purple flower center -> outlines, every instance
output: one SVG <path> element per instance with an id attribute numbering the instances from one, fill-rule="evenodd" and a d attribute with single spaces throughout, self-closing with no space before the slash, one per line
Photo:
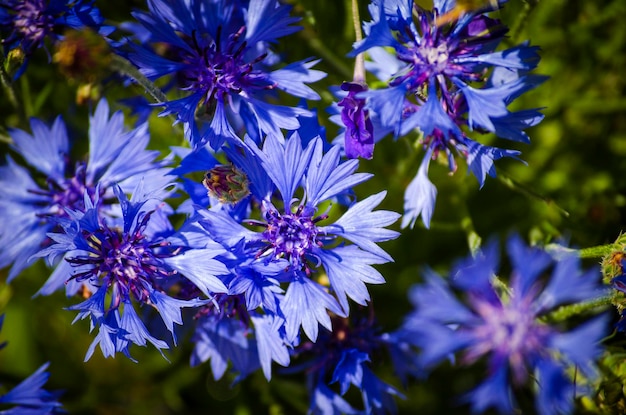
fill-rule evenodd
<path id="1" fill-rule="evenodd" d="M 54 18 L 48 14 L 44 13 L 46 6 L 43 0 L 27 0 L 17 4 L 14 8 L 16 13 L 14 20 L 14 26 L 17 31 L 21 33 L 23 37 L 35 44 L 40 43 L 47 34 L 53 31 L 54 25 Z"/>
<path id="2" fill-rule="evenodd" d="M 166 242 L 154 243 L 148 243 L 143 233 L 152 212 L 143 215 L 139 220 L 139 224 L 133 232 L 126 233 L 118 228 L 110 228 L 104 224 L 94 232 L 84 235 L 88 247 L 80 247 L 90 254 L 70 258 L 66 260 L 74 266 L 79 267 L 78 272 L 71 277 L 79 281 L 90 279 L 93 284 L 113 287 L 111 298 L 111 308 L 115 308 L 132 294 L 138 302 L 148 302 L 150 290 L 158 287 L 163 279 L 174 274 L 161 259 L 175 255 L 175 251 L 164 249 Z"/>
<path id="3" fill-rule="evenodd" d="M 92 200 L 95 200 L 96 192 L 95 186 L 87 183 L 86 174 L 84 163 L 79 163 L 73 176 L 64 180 L 55 180 L 51 178 L 47 178 L 48 191 L 37 189 L 31 190 L 31 193 L 46 196 L 50 201 L 46 204 L 49 208 L 45 214 L 40 214 L 41 217 L 55 216 L 67 217 L 66 209 L 78 210 L 85 211 L 84 197 L 86 191 Z M 101 197 L 105 190 L 101 188 L 99 196 Z"/>
<path id="4" fill-rule="evenodd" d="M 275 210 L 271 209 L 266 213 L 267 227 L 263 234 L 264 239 L 270 246 L 263 252 L 272 251 L 275 258 L 279 258 L 284 257 L 296 266 L 305 264 L 304 256 L 319 242 L 317 240 L 318 230 L 315 223 L 325 218 L 325 216 L 320 216 L 315 218 L 305 213 L 302 206 L 294 213 L 281 214 Z"/>
<path id="5" fill-rule="evenodd" d="M 205 91 L 205 103 L 210 103 L 214 98 L 222 99 L 229 94 L 240 94 L 252 88 L 257 89 L 271 89 L 274 85 L 267 81 L 264 73 L 254 69 L 254 65 L 265 59 L 267 54 L 263 53 L 248 62 L 247 58 L 248 46 L 246 41 L 240 41 L 241 36 L 245 33 L 245 26 L 230 36 L 226 42 L 221 42 L 221 27 L 219 27 L 215 41 L 195 31 L 192 37 L 192 46 L 194 53 L 183 57 L 183 61 L 187 63 L 186 69 L 182 71 L 182 88 L 194 91 Z"/>
<path id="6" fill-rule="evenodd" d="M 484 323 L 472 329 L 473 335 L 478 343 L 470 355 L 466 356 L 469 360 L 473 360 L 481 355 L 491 352 L 500 357 L 508 359 L 516 382 L 523 382 L 527 377 L 526 362 L 532 361 L 539 351 L 545 348 L 550 329 L 545 325 L 539 323 L 534 312 L 531 307 L 533 301 L 517 301 L 513 300 L 508 304 L 503 304 L 480 301 L 476 303 L 474 308 L 481 317 Z"/>
<path id="7" fill-rule="evenodd" d="M 448 65 L 449 51 L 446 43 L 441 43 L 433 46 L 427 45 L 418 47 L 416 52 L 416 64 L 427 66 L 431 75 L 442 74 Z"/>

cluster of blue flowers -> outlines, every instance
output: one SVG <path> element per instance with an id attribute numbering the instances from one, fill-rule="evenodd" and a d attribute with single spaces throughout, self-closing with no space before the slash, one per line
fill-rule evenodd
<path id="1" fill-rule="evenodd" d="M 121 353 L 133 360 L 131 345 L 153 345 L 162 354 L 177 344 L 177 326 L 191 327 L 194 346 L 190 365 L 209 364 L 216 380 L 230 370 L 241 379 L 260 369 L 269 381 L 274 363 L 282 366 L 281 373 L 305 372 L 312 414 L 392 413 L 401 390 L 375 375 L 375 359 L 387 352 L 401 380 L 421 379 L 445 359 L 465 366 L 486 359 L 487 378 L 464 398 L 476 413 L 493 407 L 504 414 L 515 411 L 514 391 L 532 390 L 540 414 L 572 413 L 576 385 L 568 370 L 574 366 L 591 379 L 606 323 L 600 318 L 575 328 L 550 322 L 550 312 L 560 306 L 590 299 L 602 295 L 595 272 L 581 273 L 579 260 L 573 256 L 554 258 L 541 250 L 527 247 L 515 236 L 507 242 L 513 270 L 510 279 L 501 279 L 494 243 L 459 264 L 447 279 L 427 272 L 425 283 L 409 293 L 416 309 L 397 331 L 385 333 L 375 320 L 367 285 L 386 282 L 375 266 L 394 261 L 379 244 L 400 236 L 389 228 L 402 216 L 401 227 L 413 227 L 420 216 L 427 228 L 433 215 L 437 190 L 427 177 L 430 162 L 443 155 L 453 173 L 459 155 L 482 186 L 487 174 L 495 176 L 494 160 L 518 156 L 520 152 L 480 144 L 474 135 L 492 133 L 507 140 L 530 142 L 524 130 L 543 119 L 537 108 L 512 112 L 507 108 L 515 98 L 543 82 L 545 77 L 529 74 L 538 64 L 538 47 L 523 44 L 504 50 L 498 48 L 508 29 L 490 14 L 499 4 L 468 10 L 448 22 L 442 18 L 457 7 L 454 1 L 435 0 L 430 11 L 409 0 L 372 0 L 369 9 L 372 20 L 363 24 L 366 37 L 354 45 L 351 56 L 367 54 L 366 66 L 385 86 L 370 90 L 364 77 L 344 84 L 334 119 L 343 127 L 334 145 L 325 141 L 325 133 L 306 101 L 321 98 L 309 85 L 325 77 L 313 58 L 287 64 L 272 48 L 278 40 L 301 29 L 289 6 L 274 0 L 147 0 L 147 10 L 133 13 L 135 21 L 118 28 L 107 26 L 93 2 L 85 1 L 0 1 L 4 53 L 26 56 L 13 78 L 23 75 L 28 57 L 47 42 L 62 42 L 62 28 L 91 29 L 104 37 L 117 57 L 135 65 L 137 75 L 123 82 L 159 82 L 168 97 L 151 105 L 139 104 L 132 110 L 145 113 L 156 107 L 182 125 L 189 147 L 172 147 L 170 155 L 148 149 L 150 138 L 146 121 L 129 128 L 121 111 L 113 112 L 104 97 L 94 107 L 86 137 L 71 137 L 61 115 L 51 124 L 32 118 L 29 131 L 10 129 L 12 152 L 0 168 L 0 216 L 6 225 L 0 228 L 0 268 L 10 267 L 9 282 L 38 258 L 44 258 L 53 270 L 37 294 L 46 296 L 64 289 L 78 320 L 87 319 L 94 338 L 84 359 L 88 360 L 98 347 L 106 358 Z M 374 158 L 374 143 L 388 135 L 417 137 L 425 152 L 420 168 L 406 190 L 403 214 L 378 208 L 386 195 L 385 190 L 359 200 L 353 189 L 373 176 L 359 171 L 359 158 Z M 57 396 L 40 389 L 47 377 L 44 366 L 0 400 L 28 407 L 31 414 L 59 411 Z M 72 146 L 87 140 L 88 155 L 74 159 Z M 348 402 L 347 393 L 354 385 L 363 402 Z M 302 100 L 300 106 L 283 105 L 286 95 Z M 1 413 L 21 413 L 18 407 Z M 126 35 L 115 39 L 116 29 Z"/>

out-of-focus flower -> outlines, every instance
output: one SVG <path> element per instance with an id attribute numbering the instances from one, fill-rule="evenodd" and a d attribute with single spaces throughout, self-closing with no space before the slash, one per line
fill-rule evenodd
<path id="1" fill-rule="evenodd" d="M 36 118 L 31 119 L 32 135 L 17 129 L 9 131 L 13 142 L 12 147 L 20 158 L 26 161 L 33 173 L 16 162 L 11 155 L 7 155 L 7 164 L 0 167 L 0 215 L 5 223 L 12 225 L 0 227 L 0 268 L 13 264 L 8 277 L 9 281 L 19 274 L 27 265 L 32 255 L 51 242 L 47 235 L 58 225 L 54 218 L 67 216 L 67 210 L 85 210 L 85 193 L 93 201 L 98 200 L 98 207 L 112 216 L 119 216 L 117 202 L 113 192 L 113 185 L 117 184 L 126 192 L 133 190 L 142 179 L 145 183 L 144 189 L 148 192 L 155 191 L 154 197 L 164 198 L 169 192 L 164 188 L 172 179 L 164 161 L 157 161 L 160 152 L 146 150 L 150 138 L 147 123 L 128 131 L 124 126 L 124 118 L 121 112 L 110 113 L 108 103 L 102 99 L 90 120 L 88 160 L 72 162 L 70 143 L 64 122 L 59 116 L 50 128 Z M 62 283 L 43 286 L 40 293 L 48 294 L 64 285 Z"/>
<path id="2" fill-rule="evenodd" d="M 406 320 L 402 328 L 394 335 L 421 349 L 418 360 L 423 368 L 428 370 L 451 356 L 457 356 L 460 364 L 468 365 L 486 359 L 487 377 L 480 385 L 465 396 L 475 412 L 482 412 L 492 407 L 504 414 L 514 413 L 513 391 L 524 389 L 534 391 L 536 409 L 542 415 L 571 414 L 576 385 L 572 376 L 574 366 L 580 375 L 595 376 L 595 360 L 601 352 L 599 343 L 606 330 L 606 319 L 598 317 L 575 328 L 568 328 L 563 324 L 551 322 L 548 314 L 560 306 L 596 298 L 604 293 L 599 286 L 600 275 L 595 269 L 584 273 L 580 269 L 580 259 L 573 254 L 554 260 L 545 251 L 527 246 L 515 235 L 508 240 L 508 253 L 513 267 L 508 291 L 495 283 L 499 262 L 496 244 L 492 244 L 476 256 L 460 262 L 451 274 L 451 279 L 447 281 L 432 273 L 427 274 L 425 284 L 414 287 L 409 296 L 417 309 Z M 457 294 L 464 296 L 462 302 L 457 299 Z"/>
<path id="3" fill-rule="evenodd" d="M 160 115 L 175 114 L 177 122 L 183 122 L 186 136 L 196 149 L 209 143 L 213 149 L 219 149 L 226 140 L 238 139 L 235 120 L 244 125 L 248 134 L 259 141 L 265 132 L 280 135 L 280 128 L 294 130 L 300 126 L 296 115 L 309 113 L 301 108 L 270 104 L 267 100 L 273 90 L 278 89 L 304 99 L 319 99 L 319 95 L 305 84 L 324 78 L 325 73 L 310 68 L 318 61 L 303 61 L 290 64 L 276 70 L 269 70 L 279 59 L 269 48 L 269 44 L 298 30 L 293 24 L 299 19 L 289 16 L 290 7 L 279 4 L 276 0 L 224 1 L 179 0 L 168 2 L 160 0 L 148 0 L 149 13 L 137 12 L 133 14 L 151 34 L 151 39 L 167 46 L 165 56 L 157 55 L 154 50 L 138 44 L 129 44 L 130 52 L 121 51 L 149 78 L 154 80 L 170 74 L 175 76 L 180 90 L 185 91 L 186 97 L 164 103 L 165 109 Z M 195 117 L 205 121 L 197 125 Z"/>
<path id="4" fill-rule="evenodd" d="M 487 174 L 495 176 L 494 160 L 504 157 L 516 157 L 520 152 L 483 145 L 468 137 L 468 132 L 491 133 L 506 139 L 523 142 L 530 141 L 524 129 L 537 124 L 544 117 L 535 109 L 511 112 L 507 108 L 515 98 L 544 81 L 545 77 L 526 75 L 539 62 L 538 49 L 525 43 L 502 51 L 495 51 L 507 30 L 499 21 L 488 17 L 486 13 L 493 10 L 491 4 L 479 9 L 472 9 L 445 24 L 438 24 L 438 18 L 445 15 L 455 7 L 455 2 L 435 0 L 433 10 L 425 10 L 410 0 L 374 0 L 369 7 L 373 20 L 365 25 L 367 37 L 355 45 L 353 56 L 366 51 L 379 65 L 370 63 L 366 67 L 387 81 L 387 87 L 360 93 L 355 96 L 367 99 L 366 107 L 380 120 L 383 129 L 391 129 L 396 137 L 403 136 L 417 128 L 422 135 L 421 141 L 426 153 L 416 176 L 405 192 L 405 210 L 402 227 L 413 226 L 420 214 L 426 227 L 430 224 L 436 197 L 436 188 L 428 179 L 429 162 L 443 153 L 452 172 L 456 170 L 455 156 L 459 155 L 467 161 L 469 168 L 482 186 Z M 384 47 L 392 49 L 391 56 Z"/>

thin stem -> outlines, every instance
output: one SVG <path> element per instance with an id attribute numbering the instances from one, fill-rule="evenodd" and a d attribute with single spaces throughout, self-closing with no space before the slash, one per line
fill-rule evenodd
<path id="1" fill-rule="evenodd" d="M 614 244 L 607 244 L 609 245 L 596 246 L 582 249 L 578 251 L 581 258 L 585 259 L 598 258 L 602 258 L 612 253 L 612 252 L 620 249 L 618 245 Z"/>
<path id="2" fill-rule="evenodd" d="M 597 308 L 611 305 L 613 297 L 610 295 L 606 295 L 592 300 L 564 306 L 560 307 L 548 315 L 548 318 L 552 321 L 559 322 L 564 321 L 574 316 L 585 313 Z"/>
<path id="3" fill-rule="evenodd" d="M 130 62 L 121 56 L 113 54 L 111 65 L 113 69 L 121 74 L 128 76 L 134 80 L 140 85 L 145 88 L 148 93 L 159 103 L 163 103 L 167 101 L 167 98 L 163 92 L 152 82 L 146 77 Z"/>
<path id="4" fill-rule="evenodd" d="M 540 194 L 520 183 L 508 176 L 504 173 L 500 172 L 496 177 L 499 181 L 511 189 L 531 198 L 537 199 L 543 202 L 547 205 L 556 208 L 559 213 L 565 217 L 569 219 L 570 213 L 556 204 L 553 200 Z"/>
<path id="5" fill-rule="evenodd" d="M 23 107 L 20 102 L 18 96 L 15 91 L 11 78 L 5 69 L 5 64 L 6 60 L 4 54 L 0 52 L 0 82 L 10 103 L 15 109 L 18 114 L 20 121 L 27 125 L 27 119 L 26 114 Z"/>
<path id="6" fill-rule="evenodd" d="M 353 22 L 355 33 L 355 38 L 356 42 L 360 42 L 363 39 L 361 27 L 361 22 L 359 13 L 358 2 L 357 0 L 352 0 L 352 12 Z M 359 53 L 355 59 L 355 63 L 353 75 L 353 79 L 355 82 L 364 83 L 365 81 L 365 74 L 364 57 L 363 53 Z"/>

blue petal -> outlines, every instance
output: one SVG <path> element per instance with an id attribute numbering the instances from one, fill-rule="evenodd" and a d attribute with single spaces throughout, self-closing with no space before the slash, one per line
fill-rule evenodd
<path id="1" fill-rule="evenodd" d="M 510 258 L 515 270 L 513 280 L 511 284 L 514 291 L 519 298 L 525 297 L 541 273 L 551 264 L 552 260 L 550 256 L 544 251 L 537 248 L 527 247 L 518 235 L 512 235 L 507 241 L 507 250 Z"/>
<path id="2" fill-rule="evenodd" d="M 488 173 L 492 177 L 496 177 L 496 171 L 494 165 L 494 161 L 504 157 L 509 157 L 517 159 L 517 157 L 521 152 L 514 150 L 510 150 L 487 146 L 466 138 L 463 143 L 467 148 L 467 154 L 466 156 L 469 169 L 477 179 L 481 188 L 484 184 L 485 179 Z"/>
<path id="3" fill-rule="evenodd" d="M 400 236 L 398 232 L 383 228 L 395 222 L 401 215 L 395 212 L 387 211 L 383 210 L 373 211 L 374 208 L 380 204 L 386 195 L 386 190 L 377 194 L 371 196 L 351 206 L 334 224 L 320 229 L 331 234 L 340 235 L 354 243 L 364 250 L 371 253 L 375 254 L 388 261 L 392 261 L 392 258 L 375 243 L 394 239 Z"/>
<path id="4" fill-rule="evenodd" d="M 307 337 L 313 341 L 317 339 L 319 323 L 331 332 L 332 328 L 330 317 L 327 312 L 328 310 L 340 316 L 345 316 L 345 314 L 339 306 L 334 298 L 328 294 L 322 286 L 304 276 L 297 276 L 294 281 L 290 283 L 285 296 L 281 305 L 282 310 L 286 320 L 286 331 L 287 341 L 292 342 L 297 338 L 301 325 Z"/>
<path id="5" fill-rule="evenodd" d="M 595 378 L 597 374 L 594 362 L 602 353 L 601 341 L 608 333 L 608 315 L 603 315 L 583 324 L 570 332 L 557 334 L 550 338 L 550 346 L 560 352 L 568 363 L 574 364 L 588 377 Z"/>
<path id="6" fill-rule="evenodd" d="M 50 129 L 41 121 L 35 118 L 31 118 L 30 123 L 33 134 L 32 136 L 21 130 L 12 128 L 9 132 L 13 140 L 13 148 L 24 157 L 24 158 L 30 165 L 51 178 L 62 182 L 65 177 L 65 159 L 69 154 L 69 142 L 65 125 L 60 117 L 57 117 Z"/>
<path id="7" fill-rule="evenodd" d="M 435 201 L 437 193 L 437 189 L 428 178 L 428 168 L 430 161 L 431 149 L 426 154 L 415 177 L 408 186 L 405 192 L 404 199 L 404 213 L 401 226 L 403 228 L 409 227 L 413 228 L 418 217 L 422 215 L 422 220 L 426 228 L 429 228 L 434 209 Z"/>
<path id="8" fill-rule="evenodd" d="M 281 5 L 275 0 L 250 0 L 247 12 L 246 27 L 246 39 L 249 45 L 259 42 L 274 42 L 277 38 L 286 36 L 302 29 L 298 26 L 288 26 L 300 20 L 299 18 L 288 16 L 292 7 Z"/>
<path id="9" fill-rule="evenodd" d="M 280 192 L 285 207 L 291 206 L 291 202 L 296 189 L 300 184 L 300 182 L 309 164 L 312 154 L 317 146 L 322 146 L 321 139 L 315 139 L 303 150 L 298 136 L 296 134 L 286 141 L 285 146 L 282 145 L 276 137 L 272 135 L 268 135 L 264 143 L 262 152 L 254 147 L 251 147 L 259 157 L 264 168 Z"/>
<path id="10" fill-rule="evenodd" d="M 309 412 L 312 415 L 352 415 L 360 413 L 339 395 L 334 392 L 322 382 L 319 382 L 311 393 L 311 402 Z"/>
<path id="11" fill-rule="evenodd" d="M 330 383 L 339 382 L 341 395 L 345 395 L 351 384 L 355 385 L 360 390 L 362 386 L 363 370 L 363 363 L 370 361 L 369 355 L 356 349 L 343 350 L 340 359 L 336 366 Z"/>
<path id="12" fill-rule="evenodd" d="M 163 258 L 163 262 L 175 269 L 188 279 L 201 291 L 206 295 L 210 296 L 215 293 L 224 293 L 229 292 L 227 288 L 218 276 L 230 274 L 224 263 L 214 258 L 226 252 L 222 250 L 213 249 L 192 249 L 175 256 L 167 258 Z"/>
<path id="13" fill-rule="evenodd" d="M 307 201 L 307 205 L 312 206 L 317 206 L 320 202 L 331 198 L 342 193 L 367 180 L 373 176 L 372 174 L 362 173 L 353 174 L 358 167 L 358 160 L 349 160 L 343 163 L 339 164 L 340 154 L 339 155 L 340 147 L 334 146 L 325 154 L 323 154 L 323 146 L 318 144 L 322 141 L 318 138 L 314 140 L 316 143 L 308 168 L 305 181 Z"/>
<path id="14" fill-rule="evenodd" d="M 320 60 L 312 60 L 310 61 L 303 61 L 292 63 L 278 70 L 271 72 L 268 78 L 277 84 L 276 87 L 292 95 L 310 100 L 319 100 L 320 96 L 311 88 L 304 84 L 306 83 L 315 82 L 327 76 L 325 72 L 317 70 L 311 70 L 310 68 L 317 64 Z"/>
<path id="15" fill-rule="evenodd" d="M 333 248 L 331 251 L 320 249 L 314 252 L 321 260 L 327 273 L 332 288 L 336 295 L 340 305 L 347 315 L 349 311 L 348 297 L 364 307 L 370 299 L 368 291 L 365 284 L 383 284 L 385 281 L 383 277 L 371 264 L 378 264 L 388 262 L 378 255 L 364 251 L 353 245 Z"/>
<path id="16" fill-rule="evenodd" d="M 266 315 L 262 316 L 250 316 L 255 328 L 256 339 L 259 358 L 264 375 L 268 381 L 271 379 L 271 362 L 274 361 L 283 366 L 288 366 L 290 361 L 289 352 L 285 344 L 281 334 L 284 321 L 281 317 Z"/>
<path id="17" fill-rule="evenodd" d="M 557 263 L 547 286 L 545 287 L 536 301 L 538 312 L 547 311 L 563 304 L 578 302 L 592 299 L 600 296 L 600 283 L 602 275 L 598 269 L 593 269 L 586 272 L 581 272 L 580 258 L 577 255 L 573 254 L 560 259 Z"/>
<path id="18" fill-rule="evenodd" d="M 187 307 L 197 307 L 206 304 L 209 300 L 192 299 L 190 300 L 181 300 L 170 297 L 165 294 L 155 290 L 152 290 L 149 295 L 151 302 L 158 311 L 166 327 L 171 334 L 175 343 L 176 343 L 176 338 L 173 325 L 175 323 L 181 325 L 183 324 L 182 320 L 181 309 Z"/>
<path id="19" fill-rule="evenodd" d="M 575 396 L 575 389 L 569 378 L 566 374 L 563 367 L 547 359 L 542 359 L 537 366 L 538 378 L 538 392 L 535 400 L 537 409 L 540 415 L 555 415 L 572 413 L 574 408 L 573 401 L 573 396 Z"/>
<path id="20" fill-rule="evenodd" d="M 503 364 L 495 373 L 491 375 L 476 388 L 470 392 L 465 396 L 465 400 L 471 402 L 472 412 L 477 413 L 485 412 L 489 408 L 494 407 L 504 414 L 509 414 L 514 413 L 513 406 L 513 399 L 509 383 L 507 378 L 508 374 L 507 367 Z"/>

